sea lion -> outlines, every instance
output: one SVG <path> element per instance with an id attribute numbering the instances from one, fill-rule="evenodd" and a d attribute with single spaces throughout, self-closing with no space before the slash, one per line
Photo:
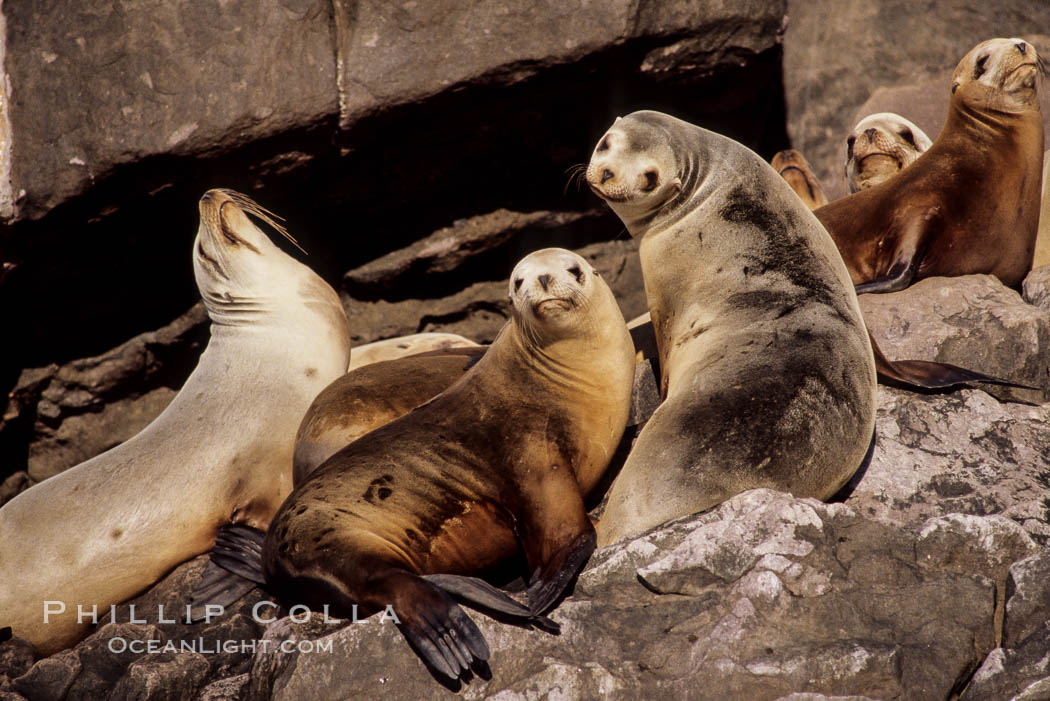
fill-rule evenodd
<path id="1" fill-rule="evenodd" d="M 861 465 L 873 444 L 876 380 L 873 353 L 848 273 L 828 234 L 782 178 L 754 152 L 731 140 L 665 114 L 644 110 L 616 120 L 598 143 L 585 173 L 589 186 L 621 218 L 631 236 L 641 238 L 640 251 L 645 287 L 659 351 L 663 401 L 641 431 L 610 492 L 608 504 L 598 526 L 599 545 L 611 543 L 681 516 L 707 509 L 748 488 L 769 487 L 817 498 L 830 498 Z"/>
<path id="2" fill-rule="evenodd" d="M 932 145 L 931 140 L 917 125 L 896 113 L 882 112 L 869 115 L 858 122 L 847 137 L 847 149 L 845 169 L 850 194 L 875 186 L 883 182 L 911 164 Z"/>
<path id="3" fill-rule="evenodd" d="M 933 145 L 910 166 L 881 184 L 836 201 L 814 211 L 837 244 L 858 292 L 887 292 L 903 289 L 916 280 L 934 275 L 995 274 L 1006 286 L 1017 287 L 1031 268 L 1040 208 L 1043 143 L 1043 128 L 1036 86 L 1041 63 L 1034 47 L 1020 39 L 992 39 L 975 46 L 958 65 L 953 76 L 948 120 Z"/>
<path id="4" fill-rule="evenodd" d="M 457 334 L 429 332 L 382 340 L 352 348 L 348 372 L 371 363 L 400 358 L 430 351 L 470 347 L 479 347 L 478 343 Z"/>
<path id="5" fill-rule="evenodd" d="M 296 486 L 303 483 L 308 475 L 336 452 L 365 434 L 405 414 L 435 397 L 453 384 L 483 355 L 487 347 L 476 346 L 430 351 L 411 356 L 375 362 L 355 369 L 335 380 L 314 399 L 303 418 L 296 436 L 293 463 L 293 479 Z"/>
<path id="6" fill-rule="evenodd" d="M 1039 224 L 1036 243 L 1033 258 L 1032 269 L 1046 265 L 1050 265 L 1050 151 L 1044 152 L 1043 163 L 1042 190 Z"/>
<path id="7" fill-rule="evenodd" d="M 810 210 L 815 209 L 826 204 L 828 200 L 818 179 L 801 153 L 793 149 L 781 151 L 774 155 L 771 165 L 789 184 Z"/>
<path id="8" fill-rule="evenodd" d="M 104 616 L 108 607 L 135 596 L 181 562 L 211 548 L 218 526 L 233 520 L 264 528 L 292 487 L 292 442 L 303 413 L 317 393 L 346 370 L 350 347 L 348 323 L 337 293 L 312 271 L 283 252 L 246 217 L 248 212 L 285 233 L 266 211 L 241 194 L 226 190 L 209 190 L 199 202 L 200 226 L 193 247 L 193 270 L 212 325 L 210 339 L 194 371 L 162 414 L 130 440 L 29 489 L 0 508 L 0 569 L 7 574 L 0 590 L 0 620 L 47 655 L 72 644 L 89 631 L 89 623 L 77 623 L 77 606 Z M 45 601 L 52 602 L 49 611 L 66 610 L 44 616 Z"/>
<path id="9" fill-rule="evenodd" d="M 509 285 L 513 316 L 480 360 L 457 383 L 431 401 L 341 449 L 292 492 L 274 518 L 264 539 L 262 557 L 267 587 L 283 599 L 318 607 L 327 603 L 334 614 L 348 615 L 356 603 L 363 614 L 392 606 L 407 641 L 435 672 L 454 680 L 488 657 L 488 647 L 477 628 L 446 592 L 491 607 L 474 597 L 480 586 L 493 601 L 503 599 L 533 618 L 546 612 L 594 550 L 595 535 L 582 500 L 601 477 L 616 448 L 627 421 L 635 367 L 634 350 L 621 313 L 609 287 L 584 258 L 563 249 L 545 249 L 525 257 L 513 270 Z M 480 573 L 522 551 L 532 574 L 525 608 L 479 580 L 458 576 Z"/>

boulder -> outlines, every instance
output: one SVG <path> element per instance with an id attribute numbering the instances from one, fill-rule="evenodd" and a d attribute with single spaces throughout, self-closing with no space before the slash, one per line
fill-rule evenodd
<path id="1" fill-rule="evenodd" d="M 559 637 L 505 625 L 474 615 L 492 650 L 490 673 L 469 681 L 460 691 L 464 698 L 531 698 L 557 694 L 569 697 L 714 698 L 778 699 L 794 692 L 834 695 L 861 693 L 875 697 L 942 698 L 967 679 L 993 644 L 994 584 L 982 574 L 955 571 L 943 561 L 917 558 L 918 533 L 861 517 L 848 507 L 798 499 L 766 489 L 742 493 L 706 514 L 691 517 L 598 551 L 577 581 L 575 593 L 552 613 L 563 629 Z M 327 632 L 315 621 L 299 625 L 285 619 L 270 625 L 267 638 L 308 643 L 303 651 L 280 655 L 257 651 L 251 674 L 250 699 L 343 698 L 347 696 L 408 698 L 448 696 L 406 646 L 395 626 L 376 617 Z M 966 533 L 944 529 L 945 545 L 977 547 Z"/>
<path id="2" fill-rule="evenodd" d="M 1001 403 L 982 391 L 966 389 L 945 394 L 926 395 L 880 386 L 878 393 L 876 448 L 867 470 L 855 477 L 845 503 L 863 514 L 903 525 L 950 514 L 981 516 L 996 514 L 1016 521 L 1042 547 L 1050 542 L 1050 509 L 1043 499 L 1050 487 L 1050 404 L 1035 406 L 1013 403 Z"/>
<path id="3" fill-rule="evenodd" d="M 1045 265 L 1031 271 L 1022 283 L 1023 298 L 1026 302 L 1039 308 L 1050 315 L 1050 265 Z"/>
<path id="4" fill-rule="evenodd" d="M 917 359 L 949 363 L 1002 379 L 1042 388 L 1043 392 L 986 387 L 987 391 L 1003 396 L 1038 402 L 1046 401 L 1050 381 L 1050 315 L 1026 302 L 1015 292 L 990 275 L 970 275 L 957 277 L 928 277 L 899 292 L 860 295 L 859 300 L 867 326 L 883 351 L 890 359 Z"/>

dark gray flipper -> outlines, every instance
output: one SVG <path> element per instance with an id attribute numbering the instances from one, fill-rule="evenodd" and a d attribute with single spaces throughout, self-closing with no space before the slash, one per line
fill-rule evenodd
<path id="1" fill-rule="evenodd" d="M 433 575 L 422 575 L 424 579 L 436 585 L 453 596 L 456 600 L 487 613 L 493 612 L 506 615 L 516 619 L 521 619 L 549 633 L 556 634 L 560 632 L 560 625 L 545 616 L 535 614 L 530 608 L 518 602 L 499 589 L 478 578 L 466 576 L 445 574 L 435 574 Z"/>
<path id="2" fill-rule="evenodd" d="M 474 623 L 452 598 L 437 586 L 415 576 L 414 581 L 402 581 L 400 586 L 410 586 L 416 590 L 396 612 L 399 617 L 398 627 L 411 647 L 430 668 L 451 680 L 469 677 L 473 667 L 484 665 L 489 658 L 490 651 L 482 634 Z"/>
<path id="3" fill-rule="evenodd" d="M 551 608 L 585 564 L 596 548 L 596 533 L 591 529 L 579 535 L 572 543 L 556 553 L 546 565 L 534 573 L 527 594 L 530 610 L 537 615 L 543 614 Z"/>
<path id="4" fill-rule="evenodd" d="M 190 599 L 190 619 L 196 622 L 205 618 L 207 605 L 215 605 L 226 607 L 234 603 L 258 585 L 263 586 L 265 582 L 262 566 L 262 545 L 265 535 L 264 531 L 240 524 L 226 524 L 219 529 L 215 545 L 210 552 L 210 560 L 200 581 L 192 593 Z"/>

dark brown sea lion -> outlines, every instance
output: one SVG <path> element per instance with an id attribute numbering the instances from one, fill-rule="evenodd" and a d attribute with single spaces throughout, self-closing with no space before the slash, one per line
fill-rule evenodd
<path id="1" fill-rule="evenodd" d="M 271 523 L 262 550 L 266 583 L 282 599 L 318 607 L 328 603 L 335 614 L 348 615 L 356 603 L 364 614 L 392 605 L 407 641 L 433 669 L 454 680 L 490 655 L 484 638 L 447 592 L 488 608 L 518 607 L 528 619 L 546 612 L 596 547 L 594 529 L 584 509 L 583 498 L 598 482 L 615 451 L 627 421 L 635 366 L 633 345 L 611 290 L 583 258 L 562 249 L 546 249 L 525 257 L 514 270 L 509 287 L 514 316 L 476 365 L 448 390 L 405 416 L 371 432 L 335 454 L 293 491 Z M 523 550 L 532 574 L 525 607 L 467 575 L 478 574 Z"/>
<path id="2" fill-rule="evenodd" d="M 1043 147 L 1043 127 L 1037 93 L 1037 78 L 1042 68 L 1034 47 L 1021 39 L 993 39 L 977 45 L 959 64 L 953 76 L 948 121 L 932 146 L 910 166 L 880 185 L 830 203 L 814 212 L 837 244 L 858 292 L 887 292 L 903 289 L 916 280 L 935 275 L 994 274 L 1008 286 L 1017 287 L 1031 268 L 1040 212 Z"/>

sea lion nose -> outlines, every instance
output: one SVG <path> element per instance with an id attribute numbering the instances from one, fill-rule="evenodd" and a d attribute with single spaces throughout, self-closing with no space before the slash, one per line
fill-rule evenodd
<path id="1" fill-rule="evenodd" d="M 544 291 L 547 291 L 551 276 L 547 274 L 544 274 L 537 277 L 540 284 Z"/>
<path id="2" fill-rule="evenodd" d="M 600 180 L 600 184 L 604 184 L 607 181 L 615 177 L 613 172 L 608 169 L 604 169 Z"/>
<path id="3" fill-rule="evenodd" d="M 867 137 L 869 142 L 871 142 L 877 130 L 876 128 L 867 128 L 864 133 Z"/>
<path id="4" fill-rule="evenodd" d="M 1027 50 L 1027 46 L 1025 42 L 1017 42 L 1016 46 L 1022 55 L 1026 55 Z"/>

